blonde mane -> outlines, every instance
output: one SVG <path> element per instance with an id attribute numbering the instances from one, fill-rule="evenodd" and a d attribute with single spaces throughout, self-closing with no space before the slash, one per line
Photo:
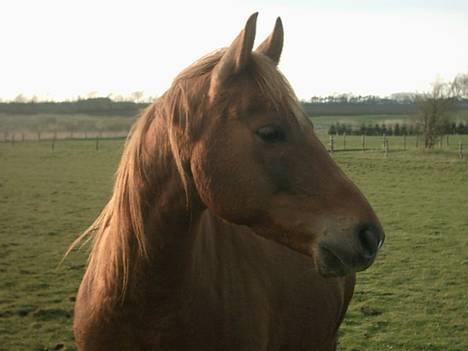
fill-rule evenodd
<path id="1" fill-rule="evenodd" d="M 208 118 L 213 111 L 223 111 L 233 102 L 225 97 L 211 103 L 208 95 L 212 70 L 224 54 L 224 49 L 215 52 L 197 61 L 179 74 L 168 91 L 144 111 L 133 128 L 125 145 L 123 155 L 118 168 L 111 198 L 95 221 L 70 247 L 69 252 L 83 240 L 92 240 L 92 245 L 85 274 L 96 295 L 104 294 L 108 300 L 117 302 L 123 299 L 136 266 L 150 257 L 148 238 L 158 233 L 149 233 L 147 229 L 147 214 L 152 208 L 153 196 L 157 187 L 158 170 L 171 165 L 164 164 L 168 154 L 174 162 L 183 185 L 188 205 L 190 188 L 184 161 L 189 155 L 190 141 L 202 132 L 204 118 Z M 305 117 L 289 84 L 270 59 L 262 54 L 254 54 L 247 73 L 255 84 L 256 94 L 260 95 L 278 111 L 287 111 L 300 121 Z M 167 127 L 167 140 L 154 140 L 153 130 L 154 122 L 160 118 Z M 101 297 L 95 301 L 103 301 Z"/>

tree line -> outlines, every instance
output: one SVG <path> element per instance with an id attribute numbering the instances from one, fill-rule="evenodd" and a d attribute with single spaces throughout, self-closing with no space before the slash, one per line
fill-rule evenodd
<path id="1" fill-rule="evenodd" d="M 0 112 L 11 114 L 20 114 L 24 115 L 44 113 L 57 114 L 79 114 L 106 115 L 136 116 L 138 112 L 146 107 L 148 103 L 142 102 L 115 100 L 108 97 L 96 97 L 69 101 L 60 102 L 50 101 L 41 101 L 22 99 L 17 99 L 11 102 L 0 102 Z M 311 116 L 326 115 L 355 115 L 378 114 L 411 114 L 417 112 L 417 107 L 414 102 L 400 103 L 386 99 L 360 100 L 360 103 L 346 102 L 333 102 L 330 97 L 322 103 L 301 101 L 304 110 Z"/>
<path id="2" fill-rule="evenodd" d="M 52 101 L 36 102 L 35 101 L 21 102 L 16 101 L 10 102 L 0 102 L 0 112 L 11 114 L 37 114 L 41 113 L 60 114 L 78 114 L 101 115 L 103 116 L 108 115 L 133 116 L 137 115 L 139 111 L 146 107 L 148 103 L 129 101 L 115 101 L 107 97 L 99 97 L 95 98 L 90 98 L 73 101 L 56 102 Z"/>
<path id="3" fill-rule="evenodd" d="M 136 116 L 143 109 L 148 106 L 148 102 L 122 101 L 117 101 L 107 97 L 98 97 L 69 101 L 60 102 L 48 101 L 24 101 L 0 102 L 0 113 L 24 115 L 45 113 L 56 114 L 80 114 L 102 115 Z M 350 100 L 339 102 L 328 98 L 320 102 L 308 102 L 302 101 L 303 109 L 311 116 L 342 115 L 396 114 L 415 115 L 419 110 L 416 101 L 398 100 L 385 99 L 381 98 L 369 99 Z M 457 108 L 463 110 L 468 110 L 468 100 L 461 100 L 457 102 Z"/>

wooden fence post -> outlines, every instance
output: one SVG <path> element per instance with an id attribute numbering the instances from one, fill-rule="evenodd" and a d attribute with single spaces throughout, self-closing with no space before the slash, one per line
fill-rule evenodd
<path id="1" fill-rule="evenodd" d="M 364 133 L 361 138 L 362 150 L 363 151 L 367 150 L 366 149 L 366 137 Z"/>
<path id="2" fill-rule="evenodd" d="M 459 157 L 462 161 L 464 157 L 463 152 L 463 145 L 461 141 L 459 141 Z"/>
<path id="3" fill-rule="evenodd" d="M 404 134 L 403 137 L 403 150 L 406 151 L 406 134 Z"/>
<path id="4" fill-rule="evenodd" d="M 55 145 L 57 136 L 57 132 L 55 130 L 54 132 L 51 145 L 52 153 L 55 149 Z"/>
<path id="5" fill-rule="evenodd" d="M 388 155 L 388 141 L 385 133 L 383 136 L 383 148 L 385 157 L 389 156 Z"/>
<path id="6" fill-rule="evenodd" d="M 346 150 L 346 134 L 344 131 L 343 136 L 343 149 Z"/>
<path id="7" fill-rule="evenodd" d="M 332 135 L 330 135 L 329 140 L 329 149 L 332 154 L 334 151 L 334 136 Z"/>

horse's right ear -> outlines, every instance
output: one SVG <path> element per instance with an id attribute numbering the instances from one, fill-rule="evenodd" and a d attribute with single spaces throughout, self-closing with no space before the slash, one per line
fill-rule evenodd
<path id="1" fill-rule="evenodd" d="M 210 98 L 213 98 L 225 82 L 232 76 L 240 73 L 246 67 L 250 60 L 256 33 L 256 22 L 258 14 L 257 12 L 250 16 L 246 23 L 245 27 L 227 49 L 220 61 L 215 67 L 212 74 L 209 94 Z"/>

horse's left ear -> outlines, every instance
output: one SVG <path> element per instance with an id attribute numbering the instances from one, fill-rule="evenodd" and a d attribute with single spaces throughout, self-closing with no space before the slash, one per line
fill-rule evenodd
<path id="1" fill-rule="evenodd" d="M 215 67 L 212 74 L 210 85 L 210 97 L 215 96 L 217 92 L 226 81 L 232 76 L 241 73 L 248 64 L 251 58 L 256 31 L 256 22 L 258 14 L 257 12 L 250 16 L 246 23 L 245 27 L 227 49 L 220 61 Z"/>
<path id="2" fill-rule="evenodd" d="M 282 22 L 279 16 L 276 21 L 275 26 L 273 31 L 270 35 L 256 50 L 256 52 L 260 53 L 268 57 L 277 65 L 279 62 L 282 51 L 283 46 L 284 34 Z"/>

